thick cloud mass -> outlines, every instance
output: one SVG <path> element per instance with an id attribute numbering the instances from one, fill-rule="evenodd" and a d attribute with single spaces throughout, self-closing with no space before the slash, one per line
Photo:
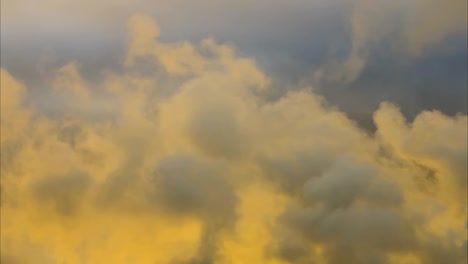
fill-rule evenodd
<path id="1" fill-rule="evenodd" d="M 435 110 L 420 112 L 413 121 L 407 121 L 396 105 L 384 101 L 372 115 L 377 132 L 370 134 L 308 87 L 297 87 L 275 100 L 264 100 L 272 85 L 272 77 L 265 74 L 252 59 L 240 56 L 231 46 L 219 44 L 213 39 L 204 39 L 198 43 L 159 41 L 160 29 L 149 16 L 132 16 L 128 22 L 126 50 L 120 63 L 100 70 L 97 78 L 85 78 L 79 62 L 68 62 L 60 68 L 44 72 L 42 83 L 47 87 L 40 98 L 32 95 L 33 87 L 1 69 L 1 263 L 159 263 L 223 264 L 252 263 L 278 264 L 295 263 L 321 263 L 325 264 L 354 263 L 385 264 L 466 263 L 467 153 L 467 115 L 448 116 Z M 409 51 L 414 52 L 441 34 L 430 33 L 410 42 Z M 441 28 L 452 27 L 454 22 L 448 22 Z"/>
<path id="2" fill-rule="evenodd" d="M 422 110 L 437 109 L 446 114 L 467 113 L 467 95 L 466 82 L 468 69 L 467 60 L 467 2 L 463 0 L 306 0 L 226 0 L 222 1 L 206 0 L 135 0 L 102 0 L 98 2 L 89 0 L 43 0 L 40 5 L 30 8 L 34 3 L 30 0 L 3 0 L 1 10 L 2 48 L 2 66 L 29 86 L 31 96 L 40 97 L 48 86 L 43 76 L 68 62 L 77 60 L 82 64 L 81 73 L 84 78 L 93 81 L 100 78 L 99 72 L 103 68 L 117 70 L 120 56 L 124 50 L 125 24 L 128 18 L 136 12 L 143 12 L 156 19 L 164 29 L 161 34 L 161 42 L 188 41 L 196 42 L 207 37 L 234 44 L 242 54 L 252 57 L 275 82 L 264 97 L 273 100 L 285 95 L 289 90 L 302 86 L 314 86 L 316 93 L 324 97 L 361 124 L 373 129 L 371 116 L 381 101 L 392 101 L 399 105 L 403 114 L 411 120 Z"/>

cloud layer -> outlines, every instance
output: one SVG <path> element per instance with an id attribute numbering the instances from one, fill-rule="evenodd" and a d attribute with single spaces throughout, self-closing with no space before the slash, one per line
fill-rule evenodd
<path id="1" fill-rule="evenodd" d="M 79 63 L 72 62 L 44 74 L 45 90 L 40 100 L 29 95 L 34 88 L 15 78 L 6 70 L 1 70 L 1 224 L 1 263 L 204 263 L 330 263 L 466 263 L 467 137 L 467 115 L 448 116 L 438 111 L 423 111 L 411 122 L 407 121 L 396 105 L 384 102 L 372 115 L 377 132 L 370 134 L 308 87 L 299 87 L 274 100 L 264 100 L 272 85 L 272 77 L 265 74 L 252 59 L 238 55 L 234 48 L 206 38 L 198 43 L 159 41 L 160 29 L 149 16 L 133 16 L 128 20 L 126 53 L 120 64 L 100 71 L 96 80 L 83 77 Z"/>

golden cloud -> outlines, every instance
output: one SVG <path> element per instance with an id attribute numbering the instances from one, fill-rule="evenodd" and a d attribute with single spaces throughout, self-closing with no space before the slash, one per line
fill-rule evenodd
<path id="1" fill-rule="evenodd" d="M 2 263 L 271 263 L 462 263 L 466 258 L 466 203 L 467 115 L 450 117 L 436 111 L 422 113 L 409 123 L 394 105 L 384 102 L 374 115 L 377 132 L 370 135 L 308 88 L 292 91 L 275 101 L 262 100 L 262 92 L 270 86 L 269 78 L 256 65 L 254 60 L 237 55 L 233 48 L 208 39 L 198 43 L 163 43 L 158 40 L 159 28 L 149 17 L 135 16 L 129 20 L 128 48 L 119 70 L 102 72 L 100 81 L 85 80 L 81 75 L 79 65 L 73 62 L 55 71 L 50 82 L 50 113 L 34 103 L 26 86 L 1 69 L 1 133 L 1 196 L 1 241 Z"/>

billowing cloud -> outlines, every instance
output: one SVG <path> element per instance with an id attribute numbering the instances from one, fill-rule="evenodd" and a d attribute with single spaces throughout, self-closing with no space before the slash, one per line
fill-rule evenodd
<path id="1" fill-rule="evenodd" d="M 78 63 L 70 62 L 46 74 L 43 81 L 48 88 L 40 99 L 30 95 L 32 88 L 2 69 L 1 214 L 1 243 L 2 263 L 198 263 L 263 263 L 267 264 L 316 263 L 462 263 L 466 262 L 467 134 L 467 115 L 448 116 L 436 111 L 423 111 L 412 121 L 407 121 L 396 105 L 383 102 L 373 116 L 377 132 L 369 134 L 310 88 L 299 87 L 274 100 L 265 100 L 263 95 L 271 89 L 272 79 L 259 68 L 255 60 L 238 55 L 234 48 L 207 38 L 199 42 L 166 42 L 159 39 L 160 29 L 149 16 L 132 16 L 128 23 L 127 48 L 120 64 L 100 71 L 99 78 L 85 78 Z"/>
<path id="2" fill-rule="evenodd" d="M 88 81 L 99 81 L 101 69 L 119 70 L 121 55 L 125 49 L 124 41 L 126 37 L 125 24 L 132 14 L 144 12 L 157 20 L 164 30 L 160 33 L 160 42 L 186 41 L 197 42 L 207 37 L 230 43 L 247 56 L 254 58 L 261 67 L 275 82 L 264 97 L 276 99 L 298 86 L 314 86 L 316 92 L 348 114 L 351 118 L 372 129 L 372 115 L 381 101 L 392 101 L 397 103 L 405 116 L 412 118 L 422 110 L 437 109 L 446 114 L 466 113 L 466 78 L 467 66 L 466 1 L 460 0 L 441 1 L 433 0 L 398 1 L 380 0 L 336 0 L 332 1 L 316 0 L 305 1 L 301 0 L 259 0 L 254 3 L 250 0 L 224 1 L 201 0 L 194 2 L 190 0 L 144 0 L 88 1 L 46 0 L 34 9 L 26 8 L 32 4 L 30 0 L 4 0 L 2 4 L 2 36 L 1 40 L 2 66 L 29 86 L 34 86 L 30 93 L 31 97 L 41 97 L 49 85 L 43 80 L 50 78 L 50 73 L 71 61 L 80 61 L 80 73 Z M 174 55 L 170 49 L 158 52 L 161 60 Z M 185 71 L 184 67 L 174 61 L 169 67 L 174 71 Z M 188 50 L 179 56 L 190 55 Z M 193 57 L 193 64 L 199 63 Z"/>

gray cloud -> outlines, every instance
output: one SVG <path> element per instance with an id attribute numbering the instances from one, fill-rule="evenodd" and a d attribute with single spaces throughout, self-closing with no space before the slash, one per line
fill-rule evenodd
<path id="1" fill-rule="evenodd" d="M 189 129 L 194 142 L 196 144 L 207 153 L 215 157 L 225 157 L 240 156 L 247 146 L 245 143 L 245 137 L 240 130 L 235 119 L 236 118 L 232 112 L 227 106 L 221 103 L 218 105 L 214 105 L 205 110 L 203 110 L 199 113 L 195 113 L 194 117 Z"/>
<path id="2" fill-rule="evenodd" d="M 304 185 L 302 206 L 292 206 L 280 217 L 280 221 L 294 230 L 296 237 L 292 241 L 302 241 L 302 248 L 311 243 L 317 243 L 322 245 L 328 263 L 341 263 L 345 261 L 349 263 L 387 263 L 386 253 L 394 251 L 396 252 L 410 250 L 415 247 L 414 231 L 410 224 L 391 208 L 397 208 L 402 202 L 401 192 L 395 184 L 387 181 L 378 175 L 378 171 L 370 166 L 355 161 L 350 157 L 345 156 L 337 160 L 335 164 L 322 174 L 311 178 Z M 284 245 L 278 251 L 289 250 Z"/>
<path id="3" fill-rule="evenodd" d="M 68 216 L 77 213 L 82 205 L 87 191 L 91 184 L 89 176 L 82 173 L 76 172 L 68 175 L 48 177 L 47 179 L 35 183 L 32 188 L 33 195 L 37 201 L 46 203 L 51 205 L 56 212 L 62 215 Z"/>
<path id="4" fill-rule="evenodd" d="M 196 157 L 180 154 L 174 156 L 168 157 L 160 161 L 154 177 L 154 180 L 161 192 L 160 200 L 164 203 L 164 207 L 171 212 L 180 213 L 190 213 L 199 215 L 204 220 L 203 233 L 197 255 L 188 261 L 183 261 L 183 263 L 197 264 L 206 264 L 215 262 L 219 244 L 216 237 L 222 229 L 231 227 L 236 219 L 235 207 L 236 209 L 237 198 L 232 187 L 229 183 L 226 169 L 222 163 L 198 161 Z"/>
<path id="5" fill-rule="evenodd" d="M 319 201 L 327 208 L 332 210 L 346 208 L 361 198 L 367 202 L 383 205 L 398 205 L 402 199 L 401 194 L 397 186 L 393 183 L 378 176 L 378 171 L 371 166 L 353 161 L 352 157 L 342 157 L 327 171 L 319 177 L 311 178 L 303 184 L 303 194 L 304 198 L 307 203 L 312 203 Z"/>

